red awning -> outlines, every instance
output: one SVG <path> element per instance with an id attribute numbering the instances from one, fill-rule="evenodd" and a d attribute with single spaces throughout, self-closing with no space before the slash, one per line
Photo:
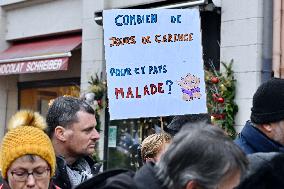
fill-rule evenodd
<path id="1" fill-rule="evenodd" d="M 82 39 L 81 35 L 73 35 L 71 36 L 67 36 L 49 39 L 39 40 L 34 40 L 29 42 L 15 43 L 10 47 L 0 54 L 0 75 L 5 75 L 26 73 L 41 72 L 54 71 L 63 70 L 67 70 L 68 62 L 69 58 L 71 55 L 71 51 L 81 45 Z"/>

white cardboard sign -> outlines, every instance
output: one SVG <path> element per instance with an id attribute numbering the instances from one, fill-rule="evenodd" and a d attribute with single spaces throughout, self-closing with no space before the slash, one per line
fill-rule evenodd
<path id="1" fill-rule="evenodd" d="M 104 24 L 104 39 L 107 77 L 110 120 L 121 119 L 189 114 L 205 113 L 207 112 L 201 41 L 200 20 L 199 11 L 196 9 L 180 9 L 140 10 L 118 9 L 116 10 L 107 10 L 103 12 Z"/>

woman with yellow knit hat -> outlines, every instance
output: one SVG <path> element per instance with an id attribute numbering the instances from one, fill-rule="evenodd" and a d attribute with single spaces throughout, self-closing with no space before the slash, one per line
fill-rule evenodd
<path id="1" fill-rule="evenodd" d="M 0 165 L 3 182 L 0 186 L 0 189 L 24 189 L 28 188 L 39 189 L 58 189 L 60 188 L 52 184 L 51 179 L 55 172 L 56 161 L 55 154 L 52 144 L 48 136 L 43 131 L 46 127 L 46 123 L 44 118 L 39 113 L 25 110 L 23 110 L 16 113 L 9 122 L 8 127 L 8 131 L 3 138 L 0 151 Z"/>

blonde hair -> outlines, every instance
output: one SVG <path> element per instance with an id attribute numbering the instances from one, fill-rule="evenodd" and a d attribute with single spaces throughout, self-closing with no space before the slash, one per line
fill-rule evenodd
<path id="1" fill-rule="evenodd" d="M 150 135 L 144 139 L 141 145 L 141 155 L 144 162 L 146 159 L 147 158 L 155 158 L 159 152 L 163 149 L 165 143 L 170 143 L 172 139 L 170 135 L 164 132 L 159 134 L 154 134 Z"/>

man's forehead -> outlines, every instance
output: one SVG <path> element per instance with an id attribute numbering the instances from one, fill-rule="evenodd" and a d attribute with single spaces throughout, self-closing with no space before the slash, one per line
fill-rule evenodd
<path id="1" fill-rule="evenodd" d="M 78 111 L 76 114 L 76 116 L 79 117 L 85 116 L 83 117 L 88 116 L 95 117 L 95 114 L 90 113 L 82 110 Z"/>
<path id="2" fill-rule="evenodd" d="M 93 126 L 93 127 L 97 125 L 97 124 L 96 120 L 95 115 L 91 114 L 87 112 L 82 111 L 78 111 L 80 112 L 77 112 L 76 117 L 77 117 L 75 122 L 72 125 L 71 123 L 71 128 L 73 127 L 77 127 L 77 129 L 79 124 L 81 128 L 79 129 L 82 129 Z M 83 127 L 85 128 L 82 128 Z"/>

